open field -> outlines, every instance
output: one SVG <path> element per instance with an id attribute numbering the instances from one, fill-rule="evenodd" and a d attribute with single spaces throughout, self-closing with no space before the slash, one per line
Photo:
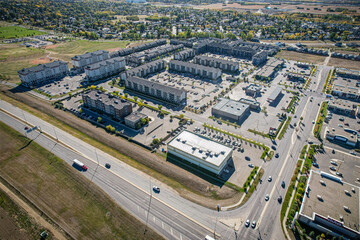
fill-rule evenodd
<path id="1" fill-rule="evenodd" d="M 107 133 L 102 129 L 96 128 L 88 122 L 81 120 L 73 115 L 57 109 L 47 103 L 23 93 L 12 93 L 5 87 L 0 86 L 1 91 L 0 98 L 22 109 L 31 113 L 56 126 L 82 140 L 128 164 L 165 183 L 170 186 L 182 196 L 186 198 L 208 207 L 213 207 L 217 204 L 224 206 L 234 204 L 238 202 L 242 193 L 235 190 L 227 186 L 220 187 L 168 162 L 163 158 L 155 154 L 150 154 L 149 151 L 123 139 Z M 216 191 L 216 199 L 213 199 L 214 193 Z"/>
<path id="2" fill-rule="evenodd" d="M 201 9 L 230 9 L 240 11 L 248 11 L 255 12 L 261 9 L 265 9 L 266 6 L 270 8 L 265 10 L 272 12 L 274 8 L 275 10 L 280 11 L 291 13 L 303 13 L 324 14 L 341 14 L 338 12 L 328 12 L 327 9 L 329 8 L 334 10 L 340 6 L 336 5 L 329 5 L 323 6 L 319 4 L 318 5 L 306 4 L 280 4 L 276 5 L 264 3 L 248 3 L 243 5 L 236 3 L 226 4 L 219 3 L 215 3 L 217 4 L 199 5 L 194 6 L 194 8 Z M 359 8 L 354 6 L 345 6 L 346 9 L 355 11 L 355 15 L 359 13 Z"/>
<path id="3" fill-rule="evenodd" d="M 73 56 L 79 54 L 83 54 L 87 52 L 91 52 L 99 50 L 106 50 L 116 48 L 125 48 L 129 43 L 129 41 L 99 41 L 77 40 L 72 40 L 74 41 L 69 41 L 55 45 L 53 45 L 47 48 L 48 50 L 61 54 L 70 54 Z"/>
<path id="4" fill-rule="evenodd" d="M 356 61 L 350 60 L 339 58 L 334 58 L 332 57 L 329 61 L 328 65 L 342 68 L 347 68 L 355 70 L 360 70 L 360 61 Z"/>
<path id="5" fill-rule="evenodd" d="M 43 228 L 39 225 L 21 208 L 4 192 L 0 189 L 0 239 L 12 239 L 15 235 L 18 240 L 34 239 L 38 239 L 40 233 L 42 232 Z M 51 239 L 51 234 L 50 237 L 49 239 Z"/>
<path id="6" fill-rule="evenodd" d="M 316 64 L 323 64 L 326 57 L 324 56 L 315 55 L 311 54 L 300 53 L 293 51 L 289 51 L 283 50 L 278 53 L 277 53 L 275 57 L 281 58 L 289 60 L 299 61 L 311 63 Z"/>
<path id="7" fill-rule="evenodd" d="M 7 39 L 24 37 L 40 35 L 42 35 L 46 34 L 45 32 L 41 32 L 41 31 L 27 29 L 22 27 L 14 26 L 3 26 L 5 27 L 0 27 L 0 39 Z"/>
<path id="8" fill-rule="evenodd" d="M 22 69 L 36 65 L 36 62 L 33 62 L 37 59 L 45 56 L 45 50 L 41 49 L 29 48 L 24 47 L 26 46 L 20 46 L 17 44 L 7 44 L 5 45 L 0 45 L 0 62 L 1 66 L 0 71 L 1 76 L 10 82 L 16 83 L 20 81 L 17 71 Z"/>
<path id="9" fill-rule="evenodd" d="M 57 157 L 34 142 L 31 142 L 14 130 L 0 122 L 0 138 L 8 140 L 0 146 L 0 151 L 3 153 L 0 158 L 0 171 L 1 175 L 18 188 L 25 195 L 39 206 L 44 211 L 61 224 L 63 223 L 65 229 L 78 239 L 140 239 L 143 235 L 144 225 L 136 219 L 119 207 L 95 185 L 89 184 L 89 180 L 79 174 L 70 166 Z M 162 238 L 149 228 L 147 232 L 147 239 L 160 239 Z M 111 212 L 110 216 L 106 218 L 107 212 Z"/>

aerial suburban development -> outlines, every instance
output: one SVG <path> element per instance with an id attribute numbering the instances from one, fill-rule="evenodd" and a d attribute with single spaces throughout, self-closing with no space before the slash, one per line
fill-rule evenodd
<path id="1" fill-rule="evenodd" d="M 131 239 L 224 240 L 241 239 L 296 240 L 360 239 L 360 2 L 353 0 L 277 1 L 157 0 L 9 0 L 0 2 L 0 156 L 0 239 Z"/>

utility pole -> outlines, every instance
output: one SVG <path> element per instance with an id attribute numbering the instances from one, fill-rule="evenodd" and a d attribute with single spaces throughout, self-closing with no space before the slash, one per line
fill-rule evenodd
<path id="1" fill-rule="evenodd" d="M 150 196 L 148 208 L 146 219 L 146 223 L 144 231 L 144 238 L 145 240 L 145 235 L 147 230 L 148 220 L 150 211 L 152 196 L 151 182 L 151 178 L 150 181 Z"/>

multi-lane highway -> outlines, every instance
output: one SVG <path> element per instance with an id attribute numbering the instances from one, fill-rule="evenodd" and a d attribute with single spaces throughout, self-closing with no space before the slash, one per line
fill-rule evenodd
<path id="1" fill-rule="evenodd" d="M 88 178 L 100 187 L 120 205 L 139 219 L 168 239 L 202 239 L 208 234 L 222 239 L 284 239 L 280 224 L 280 205 L 277 200 L 279 195 L 284 197 L 287 187 L 281 188 L 281 181 L 289 182 L 295 168 L 296 162 L 303 146 L 312 136 L 313 121 L 316 117 L 320 102 L 324 99 L 321 91 L 330 67 L 318 66 L 318 80 L 310 85 L 311 92 L 307 92 L 307 96 L 302 97 L 296 109 L 297 118 L 293 118 L 289 128 L 281 141 L 277 140 L 279 158 L 275 158 L 271 161 L 262 163 L 267 166 L 262 183 L 258 185 L 250 200 L 240 207 L 232 210 L 219 212 L 205 208 L 182 198 L 172 189 L 141 172 L 123 163 L 103 152 L 48 123 L 3 101 L 0 101 L 0 120 L 32 139 L 70 164 L 75 157 L 88 165 L 88 171 L 83 173 Z M 246 219 L 258 221 L 255 229 L 244 227 Z M 25 125 L 37 126 L 42 132 L 36 130 L 28 132 L 24 132 Z M 152 185 L 158 185 L 161 189 L 159 194 L 153 193 Z M 295 128 L 294 123 L 298 123 L 301 116 L 305 117 L 302 124 Z M 105 163 L 111 163 L 110 171 L 104 167 Z M 265 201 L 265 194 L 270 194 L 270 201 Z M 268 176 L 272 176 L 272 181 L 268 182 Z"/>

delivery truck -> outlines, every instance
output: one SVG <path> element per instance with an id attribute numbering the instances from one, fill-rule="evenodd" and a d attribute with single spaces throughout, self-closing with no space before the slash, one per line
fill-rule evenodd
<path id="1" fill-rule="evenodd" d="M 76 159 L 75 160 L 74 158 L 73 163 L 78 166 L 85 171 L 87 170 L 87 167 L 80 161 Z"/>

